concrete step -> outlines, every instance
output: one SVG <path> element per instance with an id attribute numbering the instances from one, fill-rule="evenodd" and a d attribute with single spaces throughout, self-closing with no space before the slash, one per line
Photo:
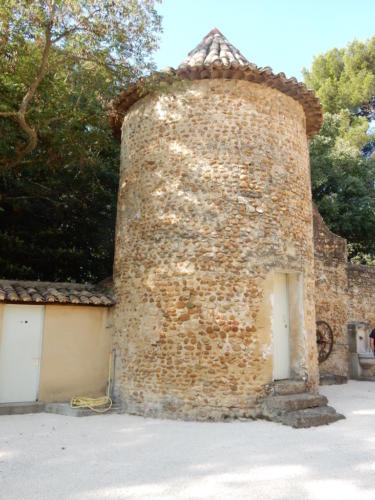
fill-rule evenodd
<path id="1" fill-rule="evenodd" d="M 103 413 L 118 413 L 118 410 L 115 405 L 112 405 L 111 409 L 105 412 L 94 411 L 89 408 L 72 408 L 69 401 L 65 403 L 45 403 L 45 412 L 50 413 L 68 416 L 80 417 L 96 415 Z M 97 408 L 100 410 L 100 407 Z"/>
<path id="2" fill-rule="evenodd" d="M 280 396 L 285 395 L 305 393 L 306 389 L 306 385 L 305 381 L 301 380 L 286 380 L 275 381 L 273 384 L 273 395 L 278 395 Z"/>
<path id="3" fill-rule="evenodd" d="M 93 411 L 87 408 L 71 408 L 70 403 L 46 403 L 44 412 L 48 413 L 69 416 L 79 417 L 88 416 L 95 414 Z"/>
<path id="4" fill-rule="evenodd" d="M 22 402 L 18 403 L 0 403 L 0 415 L 15 415 L 35 413 L 39 413 L 43 412 L 45 407 L 44 403 L 38 402 Z"/>
<path id="5" fill-rule="evenodd" d="M 278 396 L 273 396 L 266 398 L 263 402 L 263 413 L 269 415 L 273 415 L 274 412 L 290 412 L 309 408 L 325 406 L 328 402 L 326 397 L 320 394 L 303 393 L 299 394 L 293 394 Z"/>
<path id="6" fill-rule="evenodd" d="M 15 415 L 20 414 L 41 413 L 43 412 L 61 415 L 79 417 L 96 415 L 97 413 L 88 408 L 71 408 L 70 402 L 60 403 L 26 402 L 21 403 L 0 403 L 0 415 Z M 114 404 L 108 413 L 118 413 L 120 409 L 119 404 Z"/>
<path id="7" fill-rule="evenodd" d="M 323 406 L 312 408 L 288 412 L 278 417 L 278 422 L 295 428 L 306 428 L 320 426 L 329 424 L 345 418 L 342 414 L 337 413 L 335 409 L 329 406 Z"/>

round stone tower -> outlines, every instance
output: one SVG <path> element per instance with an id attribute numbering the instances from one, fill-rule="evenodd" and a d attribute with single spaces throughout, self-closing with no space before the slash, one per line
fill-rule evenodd
<path id="1" fill-rule="evenodd" d="M 271 391 L 273 382 L 280 379 L 299 380 L 310 391 L 316 391 L 318 375 L 315 339 L 312 212 L 308 141 L 320 128 L 322 117 L 319 101 L 303 84 L 250 63 L 214 28 L 175 70 L 164 72 L 162 91 L 142 91 L 142 82 L 124 92 L 114 103 L 113 127 L 118 133 L 122 125 L 122 141 L 114 277 L 117 302 L 114 315 L 116 358 L 115 386 L 124 410 L 131 413 L 189 419 L 219 419 L 228 416 L 256 416 L 259 401 Z"/>

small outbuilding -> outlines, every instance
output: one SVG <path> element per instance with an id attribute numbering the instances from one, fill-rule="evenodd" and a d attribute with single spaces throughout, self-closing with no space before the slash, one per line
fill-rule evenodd
<path id="1" fill-rule="evenodd" d="M 112 337 L 110 317 L 114 300 L 110 291 L 95 286 L 70 283 L 56 283 L 0 280 L 0 403 L 27 402 L 39 401 L 46 402 L 59 402 L 66 401 L 77 395 L 99 396 L 105 392 L 108 372 L 108 361 L 112 343 Z"/>

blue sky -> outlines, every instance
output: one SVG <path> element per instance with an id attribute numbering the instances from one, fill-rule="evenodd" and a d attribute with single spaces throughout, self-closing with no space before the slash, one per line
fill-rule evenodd
<path id="1" fill-rule="evenodd" d="M 217 27 L 243 54 L 247 59 L 259 66 L 269 66 L 276 72 L 283 71 L 287 77 L 294 76 L 301 80 L 301 67 L 310 67 L 313 57 L 334 47 L 343 47 L 353 39 L 364 40 L 375 34 L 375 0 L 257 0 L 165 0 L 157 7 L 163 18 L 163 32 L 161 36 L 160 47 L 154 58 L 159 70 L 167 66 L 177 67 L 184 58 L 213 27 Z"/>

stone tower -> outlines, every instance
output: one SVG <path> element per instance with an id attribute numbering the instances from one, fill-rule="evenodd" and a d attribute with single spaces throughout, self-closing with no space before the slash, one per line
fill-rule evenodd
<path id="1" fill-rule="evenodd" d="M 304 380 L 308 391 L 316 391 L 318 372 L 315 341 L 312 211 L 308 147 L 308 140 L 320 129 L 322 116 L 319 100 L 302 84 L 251 63 L 214 28 L 175 70 L 169 68 L 162 77 L 167 83 L 160 92 L 142 90 L 142 82 L 131 87 L 114 102 L 112 124 L 117 133 L 122 129 L 122 144 L 114 278 L 117 303 L 115 308 L 116 390 L 125 411 L 138 414 L 191 419 L 218 419 L 227 416 L 253 416 L 258 403 L 269 391 L 274 380 L 285 378 Z"/>

